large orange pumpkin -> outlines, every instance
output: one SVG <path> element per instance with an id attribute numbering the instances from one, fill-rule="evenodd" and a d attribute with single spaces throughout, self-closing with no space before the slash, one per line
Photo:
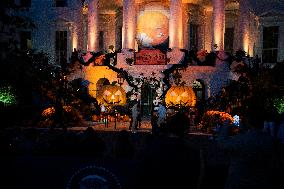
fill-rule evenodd
<path id="1" fill-rule="evenodd" d="M 196 102 L 196 97 L 194 92 L 192 88 L 191 87 L 183 86 L 172 86 L 167 92 L 166 96 L 165 97 L 165 101 L 168 107 L 169 106 L 181 105 L 184 106 L 191 106 L 191 107 L 195 106 Z"/>
<path id="2" fill-rule="evenodd" d="M 106 85 L 102 87 L 102 88 L 98 93 L 97 99 L 100 104 L 109 105 L 125 105 L 126 103 L 126 94 L 125 90 L 122 87 L 118 86 L 110 85 Z"/>

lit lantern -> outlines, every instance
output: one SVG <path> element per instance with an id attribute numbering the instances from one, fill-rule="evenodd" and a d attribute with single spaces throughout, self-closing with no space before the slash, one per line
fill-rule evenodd
<path id="1" fill-rule="evenodd" d="M 122 87 L 118 86 L 108 85 L 106 85 L 102 87 L 102 88 L 98 93 L 97 99 L 100 104 L 109 105 L 125 105 L 126 103 L 126 93 L 124 89 Z"/>
<path id="2" fill-rule="evenodd" d="M 168 90 L 166 95 L 165 97 L 165 101 L 168 107 L 169 106 L 173 106 L 177 105 L 182 106 L 191 106 L 191 107 L 195 106 L 196 102 L 196 97 L 194 92 L 192 88 L 191 87 L 183 86 L 173 86 Z"/>

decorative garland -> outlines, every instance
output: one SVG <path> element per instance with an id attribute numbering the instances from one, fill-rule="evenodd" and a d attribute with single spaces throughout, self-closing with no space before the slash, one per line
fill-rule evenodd
<path id="1" fill-rule="evenodd" d="M 182 61 L 177 64 L 172 65 L 171 67 L 162 71 L 163 76 L 162 82 L 166 85 L 166 89 L 163 93 L 161 97 L 165 97 L 166 93 L 170 89 L 171 85 L 169 80 L 170 76 L 173 72 L 177 70 L 185 69 L 190 65 L 188 64 L 193 62 L 193 61 L 197 62 L 197 65 L 206 65 L 210 63 L 211 63 L 213 67 L 215 65 L 211 62 L 215 62 L 217 58 L 222 61 L 227 61 L 231 64 L 233 60 L 239 60 L 238 55 L 241 53 L 236 52 L 236 57 L 230 56 L 229 54 L 229 57 L 225 59 L 221 59 L 215 52 L 211 52 L 207 54 L 206 53 L 205 59 L 206 60 L 202 61 L 197 57 L 196 52 L 192 50 L 190 51 L 189 51 L 185 49 L 180 49 L 181 52 L 184 52 L 184 57 Z M 85 66 L 89 66 L 91 64 L 90 63 L 94 62 L 96 58 L 102 55 L 105 55 L 104 63 L 103 65 L 107 66 L 112 70 L 119 74 L 122 74 L 126 80 L 130 87 L 132 87 L 135 92 L 139 91 L 139 87 L 133 82 L 135 82 L 135 78 L 134 78 L 125 70 L 124 69 L 115 67 L 117 63 L 117 53 L 121 52 L 121 49 L 117 50 L 113 51 L 115 52 L 107 53 L 102 52 L 104 51 L 95 52 L 91 52 L 92 57 L 86 62 L 83 58 L 76 50 L 72 53 L 71 62 L 75 62 L 77 61 L 81 64 Z M 143 77 L 145 78 L 139 78 L 143 83 L 146 81 L 153 79 L 154 78 L 149 78 Z M 131 49 L 130 51 L 135 51 Z M 113 60 L 112 64 L 111 60 Z M 171 49 L 168 50 L 171 51 Z M 155 76 L 154 79 L 156 79 Z"/>

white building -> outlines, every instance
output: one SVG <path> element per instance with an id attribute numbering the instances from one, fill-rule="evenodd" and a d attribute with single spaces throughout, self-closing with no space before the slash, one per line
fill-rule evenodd
<path id="1" fill-rule="evenodd" d="M 29 17 L 33 20 L 37 28 L 31 31 L 26 31 L 21 35 L 24 42 L 29 39 L 34 50 L 47 52 L 50 56 L 52 62 L 59 63 L 63 60 L 68 61 L 74 48 L 84 51 L 100 51 L 113 45 L 115 49 L 123 49 L 122 53 L 118 55 L 118 68 L 122 68 L 135 78 L 140 77 L 142 72 L 143 77 L 150 77 L 153 71 L 158 79 L 163 77 L 162 71 L 179 62 L 183 55 L 178 49 L 203 49 L 209 52 L 213 50 L 233 52 L 239 49 L 243 49 L 251 56 L 260 56 L 263 63 L 271 63 L 284 61 L 284 2 L 280 0 L 227 0 L 87 0 L 83 3 L 79 0 L 16 0 L 24 6 L 19 14 Z M 231 74 L 227 65 L 220 60 L 215 66 L 189 66 L 182 74 L 182 80 L 189 86 L 202 84 L 202 92 L 196 96 L 208 97 L 217 93 L 231 78 Z M 170 63 L 162 65 L 135 65 L 129 66 L 126 62 L 126 58 L 134 58 L 133 53 L 126 50 L 131 49 L 138 49 L 138 46 L 148 48 L 165 46 L 174 49 L 172 53 L 168 51 L 166 56 L 170 58 Z M 98 83 L 103 77 L 111 82 L 116 80 L 116 73 L 103 66 L 85 67 L 85 79 L 91 81 L 90 92 L 95 97 Z M 121 85 L 128 91 L 128 86 L 126 82 Z"/>

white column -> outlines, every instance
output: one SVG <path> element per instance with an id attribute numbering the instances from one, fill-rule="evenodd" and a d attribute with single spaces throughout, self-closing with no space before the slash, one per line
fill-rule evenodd
<path id="1" fill-rule="evenodd" d="M 183 48 L 183 40 L 182 17 L 182 0 L 170 0 L 170 9 L 169 28 L 169 48 L 173 48 L 175 47 L 179 48 Z"/>
<path id="2" fill-rule="evenodd" d="M 205 31 L 204 35 L 205 39 L 204 38 L 205 42 L 205 47 L 204 47 L 209 53 L 212 49 L 212 45 L 213 37 L 212 32 L 213 34 L 212 23 L 212 17 L 213 13 L 212 10 L 206 10 L 205 13 Z"/>
<path id="3" fill-rule="evenodd" d="M 90 0 L 90 2 L 88 8 L 88 51 L 98 51 L 98 0 Z"/>
<path id="4" fill-rule="evenodd" d="M 213 27 L 212 46 L 212 50 L 216 49 L 214 47 L 215 43 L 218 46 L 217 49 L 218 50 L 224 50 L 224 41 L 225 23 L 225 0 L 212 0 L 213 6 L 213 22 L 212 27 Z"/>
<path id="5" fill-rule="evenodd" d="M 247 52 L 248 52 L 249 46 L 249 12 L 248 1 L 246 0 L 240 0 L 239 3 L 239 17 L 238 21 L 239 29 L 239 49 L 241 49 Z"/>
<path id="6" fill-rule="evenodd" d="M 89 49 L 87 48 L 88 46 L 88 20 L 87 15 L 84 15 L 83 13 L 83 38 L 82 36 L 83 40 L 83 51 L 85 52 Z"/>
<path id="7" fill-rule="evenodd" d="M 185 49 L 189 49 L 189 28 L 190 20 L 189 9 L 188 4 L 184 4 L 183 9 L 183 18 L 182 16 L 183 22 L 183 48 Z"/>
<path id="8" fill-rule="evenodd" d="M 125 49 L 134 49 L 135 47 L 136 29 L 136 11 L 135 0 L 123 0 L 123 19 L 122 38 L 122 48 Z"/>
<path id="9" fill-rule="evenodd" d="M 78 33 L 78 27 L 77 29 L 76 23 L 74 24 L 72 24 L 72 35 L 71 33 L 72 37 L 72 52 L 75 48 L 78 49 L 78 35 L 79 31 Z"/>

